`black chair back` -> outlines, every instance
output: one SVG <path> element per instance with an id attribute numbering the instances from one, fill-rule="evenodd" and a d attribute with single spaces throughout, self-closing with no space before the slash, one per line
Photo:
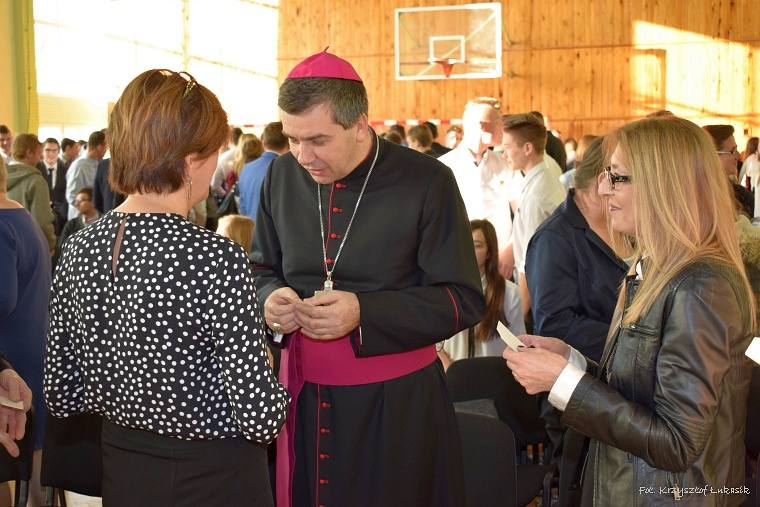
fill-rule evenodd
<path id="1" fill-rule="evenodd" d="M 102 420 L 101 415 L 84 414 L 65 418 L 47 417 L 41 473 L 41 485 L 91 496 L 101 496 L 102 480 L 101 432 Z"/>
<path id="2" fill-rule="evenodd" d="M 547 441 L 544 423 L 539 414 L 538 396 L 527 394 L 524 389 L 514 378 L 503 359 L 499 357 L 480 357 L 454 361 L 447 371 L 447 385 L 453 402 L 486 399 L 493 400 L 500 419 L 507 424 L 514 433 L 517 448 L 522 449 L 531 444 L 543 443 Z"/>
<path id="3" fill-rule="evenodd" d="M 463 459 L 465 474 L 465 486 L 467 507 L 516 507 L 517 474 L 515 456 L 516 452 L 514 436 L 508 426 L 498 420 L 486 416 L 464 413 L 457 413 L 457 417 L 462 445 Z"/>

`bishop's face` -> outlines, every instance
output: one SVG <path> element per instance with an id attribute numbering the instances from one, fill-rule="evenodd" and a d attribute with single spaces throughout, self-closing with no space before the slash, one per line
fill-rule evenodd
<path id="1" fill-rule="evenodd" d="M 327 104 L 320 104 L 300 114 L 290 114 L 280 110 L 280 115 L 283 126 L 283 134 L 288 138 L 291 153 L 316 182 L 322 184 L 330 184 L 347 176 L 366 157 L 366 143 L 369 133 L 366 118 L 362 117 L 356 124 L 346 129 L 333 120 L 330 108 Z"/>

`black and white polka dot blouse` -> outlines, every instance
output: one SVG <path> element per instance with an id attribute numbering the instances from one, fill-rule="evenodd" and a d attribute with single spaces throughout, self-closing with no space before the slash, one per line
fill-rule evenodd
<path id="1" fill-rule="evenodd" d="M 52 415 L 63 417 L 84 412 L 100 413 L 114 423 L 183 439 L 214 439 L 241 435 L 264 444 L 275 438 L 286 416 L 288 394 L 274 377 L 267 360 L 262 319 L 259 312 L 252 272 L 244 251 L 233 242 L 194 225 L 178 215 L 109 213 L 67 241 L 53 282 L 44 383 L 47 404 Z M 114 275 L 112 269 L 112 257 L 121 223 L 125 223 Z"/>

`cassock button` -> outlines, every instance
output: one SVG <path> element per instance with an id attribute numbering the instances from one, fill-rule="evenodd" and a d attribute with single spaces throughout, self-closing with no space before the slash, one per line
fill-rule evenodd
<path id="1" fill-rule="evenodd" d="M 327 259 L 326 260 L 326 264 L 330 265 L 334 264 L 334 260 L 330 258 L 329 258 Z"/>
<path id="2" fill-rule="evenodd" d="M 333 207 L 332 210 L 332 212 L 338 214 L 343 212 L 343 209 L 339 207 Z"/>
<path id="3" fill-rule="evenodd" d="M 321 427 L 323 428 L 320 428 L 320 433 L 323 434 L 328 434 L 330 433 L 330 429 L 325 427 Z"/>
<path id="4" fill-rule="evenodd" d="M 336 188 L 339 189 L 343 189 L 347 187 L 347 185 L 339 182 L 336 182 L 335 185 Z"/>
<path id="5" fill-rule="evenodd" d="M 330 482 L 326 479 L 319 479 L 319 484 L 322 485 L 328 485 L 329 483 Z"/>
<path id="6" fill-rule="evenodd" d="M 331 408 L 331 404 L 328 402 L 321 402 L 320 405 L 320 407 L 324 409 Z"/>
<path id="7" fill-rule="evenodd" d="M 340 237 L 340 235 L 336 233 L 331 233 L 329 237 L 332 239 L 339 239 Z"/>

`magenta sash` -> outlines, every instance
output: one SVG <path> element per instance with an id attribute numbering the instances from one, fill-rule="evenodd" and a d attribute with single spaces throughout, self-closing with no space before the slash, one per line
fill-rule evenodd
<path id="1" fill-rule="evenodd" d="M 435 344 L 411 351 L 363 358 L 356 358 L 351 342 L 351 335 L 329 341 L 315 340 L 303 334 L 299 330 L 290 335 L 288 347 L 282 350 L 279 378 L 292 397 L 284 428 L 277 438 L 276 491 L 278 507 L 292 507 L 291 493 L 295 456 L 294 442 L 297 402 L 304 382 L 336 386 L 358 385 L 391 380 L 417 371 L 431 364 L 437 357 Z"/>

